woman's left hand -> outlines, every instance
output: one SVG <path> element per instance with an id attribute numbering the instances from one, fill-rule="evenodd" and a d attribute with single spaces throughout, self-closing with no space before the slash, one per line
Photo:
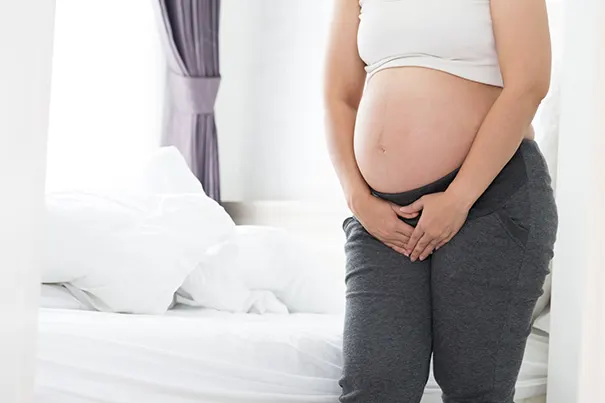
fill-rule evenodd
<path id="1" fill-rule="evenodd" d="M 413 261 L 426 259 L 432 252 L 451 240 L 461 228 L 467 219 L 469 208 L 465 207 L 452 195 L 444 192 L 425 195 L 410 205 L 401 207 L 400 211 L 405 214 L 422 213 L 413 233 L 408 242 L 406 248 L 410 258 Z"/>

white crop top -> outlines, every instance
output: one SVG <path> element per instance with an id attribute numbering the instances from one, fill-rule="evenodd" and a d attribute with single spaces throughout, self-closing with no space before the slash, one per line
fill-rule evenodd
<path id="1" fill-rule="evenodd" d="M 360 0 L 361 9 L 358 36 L 358 48 L 360 56 L 367 66 L 368 79 L 377 72 L 388 68 L 408 66 L 426 67 L 447 72 L 470 80 L 501 87 L 503 83 L 496 50 L 490 11 L 490 0 Z"/>

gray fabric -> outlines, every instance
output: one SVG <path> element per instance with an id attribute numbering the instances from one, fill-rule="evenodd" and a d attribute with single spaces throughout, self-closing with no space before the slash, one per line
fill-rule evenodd
<path id="1" fill-rule="evenodd" d="M 168 77 L 168 92 L 165 123 L 162 144 L 176 146 L 184 156 L 193 172 L 199 179 L 206 193 L 216 200 L 220 200 L 220 187 L 218 143 L 214 112 L 214 106 L 220 81 L 218 43 L 220 0 L 156 0 L 155 4 L 161 27 L 162 39 L 166 49 L 169 70 Z"/>
<path id="2" fill-rule="evenodd" d="M 432 352 L 434 377 L 443 391 L 443 401 L 447 403 L 511 403 L 531 324 L 532 310 L 540 294 L 553 252 L 557 226 L 557 214 L 549 176 L 544 159 L 534 142 L 526 141 L 485 194 L 486 198 L 476 204 L 460 232 L 447 244 L 425 261 L 413 262 L 384 245 L 366 231 L 355 217 L 350 217 L 342 224 L 347 238 L 345 249 L 347 256 L 346 276 L 347 298 L 343 352 L 344 360 L 341 402 L 420 403 L 428 375 Z M 404 193 L 384 197 L 397 203 L 410 196 Z"/>

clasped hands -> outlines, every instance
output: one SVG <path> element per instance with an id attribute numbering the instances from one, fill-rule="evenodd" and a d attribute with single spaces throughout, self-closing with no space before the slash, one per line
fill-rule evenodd
<path id="1" fill-rule="evenodd" d="M 468 216 L 469 209 L 453 196 L 445 192 L 427 194 L 408 206 L 400 206 L 369 194 L 361 198 L 352 206 L 353 212 L 362 225 L 368 232 L 386 245 L 410 258 L 410 261 L 423 260 L 451 240 L 462 227 Z M 403 221 L 398 217 L 409 219 L 415 218 L 420 214 L 421 215 L 415 228 Z"/>

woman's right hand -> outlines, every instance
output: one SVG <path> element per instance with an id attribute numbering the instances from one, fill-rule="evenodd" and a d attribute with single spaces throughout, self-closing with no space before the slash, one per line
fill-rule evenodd
<path id="1" fill-rule="evenodd" d="M 409 257 L 405 248 L 415 228 L 400 219 L 399 216 L 406 218 L 415 218 L 419 213 L 410 214 L 399 212 L 400 206 L 376 197 L 370 194 L 364 194 L 353 199 L 350 208 L 355 216 L 365 229 L 366 231 L 389 247 L 402 254 Z"/>

